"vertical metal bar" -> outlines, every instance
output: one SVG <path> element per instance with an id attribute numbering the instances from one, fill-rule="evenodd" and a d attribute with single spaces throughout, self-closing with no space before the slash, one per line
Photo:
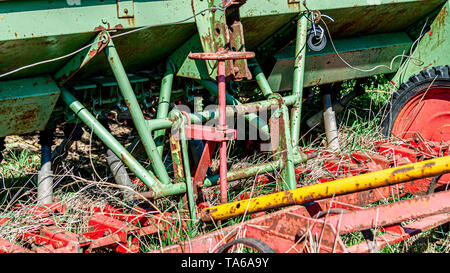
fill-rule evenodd
<path id="1" fill-rule="evenodd" d="M 227 130 L 226 119 L 226 87 L 225 76 L 226 72 L 225 61 L 218 61 L 218 72 L 219 110 L 219 123 L 218 130 Z M 222 204 L 227 202 L 227 149 L 227 142 L 223 140 L 220 144 L 220 200 Z"/>
<path id="2" fill-rule="evenodd" d="M 51 145 L 48 140 L 41 139 L 41 168 L 38 174 L 38 203 L 43 204 L 47 204 L 52 203 L 53 199 L 53 173 L 51 169 Z M 44 138 L 45 133 L 44 135 L 41 131 L 41 138 Z"/>
<path id="3" fill-rule="evenodd" d="M 157 112 L 157 119 L 167 118 L 171 99 L 172 87 L 174 76 L 174 71 L 169 62 L 166 66 L 166 71 L 164 76 L 162 80 Z M 164 144 L 164 138 L 166 130 L 159 130 L 154 132 L 154 137 L 157 149 L 161 157 L 163 152 Z"/>
<path id="4" fill-rule="evenodd" d="M 189 164 L 188 148 L 188 144 L 186 134 L 185 124 L 187 123 L 187 119 L 183 116 L 182 117 L 182 123 L 180 127 L 180 134 L 182 153 L 184 169 L 185 173 L 186 185 L 186 189 L 189 209 L 190 213 L 190 217 L 192 221 L 196 220 L 195 202 L 194 195 L 193 186 Z"/>
<path id="5" fill-rule="evenodd" d="M 335 115 L 335 112 L 333 111 L 330 94 L 328 93 L 329 94 L 325 94 L 323 98 L 324 102 L 324 107 L 325 111 L 323 113 L 325 131 L 328 145 L 328 148 L 333 151 L 338 152 L 340 151 L 340 147 L 339 142 L 337 126 Z"/>
<path id="6" fill-rule="evenodd" d="M 111 39 L 105 50 L 108 61 L 119 86 L 122 95 L 132 117 L 135 126 L 149 158 L 150 158 L 153 169 L 156 175 L 163 184 L 170 184 L 171 181 L 151 134 L 146 125 L 146 121 L 135 95 L 119 56 L 112 40 Z"/>
<path id="7" fill-rule="evenodd" d="M 107 155 L 106 159 L 108 164 L 110 167 L 112 173 L 117 184 L 124 187 L 121 190 L 125 201 L 132 201 L 134 192 L 133 194 L 133 191 L 132 193 L 133 185 L 124 164 L 123 163 L 109 148 L 106 153 Z"/>
<path id="8" fill-rule="evenodd" d="M 294 154 L 292 142 L 289 127 L 289 114 L 288 109 L 286 105 L 281 105 L 280 109 L 281 109 L 283 117 L 284 126 L 284 134 L 286 145 L 285 168 L 284 172 L 283 170 L 286 187 L 284 190 L 291 190 L 297 188 L 295 172 L 294 158 Z"/>
<path id="9" fill-rule="evenodd" d="M 300 137 L 301 112 L 302 110 L 303 84 L 305 67 L 306 49 L 307 27 L 308 20 L 305 14 L 298 20 L 297 27 L 296 49 L 295 53 L 296 58 L 294 67 L 293 86 L 293 95 L 297 96 L 297 100 L 293 106 L 292 111 L 291 129 L 293 146 L 295 147 Z"/>

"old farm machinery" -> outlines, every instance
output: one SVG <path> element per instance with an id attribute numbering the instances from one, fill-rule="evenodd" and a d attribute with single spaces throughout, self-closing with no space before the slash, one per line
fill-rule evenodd
<path id="1" fill-rule="evenodd" d="M 20 213 L 30 215 L 37 225 L 17 233 L 14 240 L 0 239 L 0 252 L 90 252 L 106 248 L 119 252 L 139 252 L 143 237 L 160 236 L 164 229 L 177 237 L 172 245 L 158 248 L 154 252 L 226 252 L 240 244 L 260 252 L 373 252 L 427 230 L 448 223 L 450 219 L 450 192 L 446 191 L 450 182 L 450 101 L 449 17 L 450 3 L 442 0 L 337 0 L 333 1 L 255 0 L 92 1 L 83 0 L 51 1 L 0 1 L 0 143 L 3 150 L 5 136 L 40 132 L 41 169 L 35 178 L 37 201 L 34 205 L 18 205 L 0 219 L 0 226 L 5 227 Z M 65 222 L 67 203 L 53 199 L 55 168 L 65 157 L 70 146 L 81 138 L 83 126 L 106 145 L 107 162 L 124 200 L 132 209 L 125 210 L 111 205 L 92 207 L 86 232 L 74 233 Z M 365 78 L 384 73 L 396 87 L 382 124 L 387 140 L 374 143 L 375 151 L 342 154 L 338 139 L 335 113 L 342 110 L 351 99 L 363 94 Z M 268 161 L 237 169 L 227 165 L 229 142 L 249 151 L 255 148 L 268 155 Z M 302 147 L 300 140 L 302 126 L 316 127 L 319 123 L 324 128 L 328 149 L 320 150 Z M 112 119 L 127 120 L 137 133 L 137 139 L 127 146 L 114 137 L 109 126 Z M 320 89 L 325 109 L 307 120 L 302 116 L 302 106 L 311 88 Z M 173 213 L 139 206 L 141 200 L 152 202 L 163 198 L 177 199 L 186 213 L 177 218 Z M 236 223 L 185 241 L 181 233 L 199 223 L 216 226 L 231 218 L 242 219 Z M 256 196 L 252 186 L 236 198 L 228 193 L 239 184 L 234 182 L 254 176 L 254 185 L 272 185 L 269 194 Z M 310 169 L 301 164 L 320 156 L 327 177 L 312 177 Z M 339 236 L 360 231 L 364 238 L 362 243 L 346 247 Z M 343 97 L 336 83 L 357 79 L 353 92 Z M 65 123 L 63 143 L 55 147 L 53 142 L 55 127 Z M 216 189 L 217 203 L 208 202 L 207 189 Z M 387 201 L 411 194 L 414 198 L 379 205 L 381 200 Z M 219 158 L 218 172 L 214 173 L 210 164 L 215 157 Z M 137 159 L 138 155 L 147 157 L 148 165 Z M 136 191 L 135 183 L 145 187 L 146 191 Z M 265 174 L 278 173 L 274 179 Z"/>

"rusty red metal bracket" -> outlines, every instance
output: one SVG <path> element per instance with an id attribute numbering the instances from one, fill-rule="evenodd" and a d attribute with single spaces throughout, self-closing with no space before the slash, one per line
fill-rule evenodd
<path id="1" fill-rule="evenodd" d="M 371 229 L 377 229 L 384 232 L 374 237 L 373 241 L 379 249 L 386 246 L 402 241 L 416 234 L 450 221 L 450 192 L 442 192 L 431 195 L 366 209 L 359 209 L 338 215 L 326 214 L 320 219 L 316 219 L 316 210 L 310 210 L 309 206 L 321 206 L 317 203 L 306 206 L 295 206 L 276 212 L 252 219 L 194 239 L 187 243 L 182 242 L 156 251 L 165 253 L 208 252 L 215 252 L 219 247 L 240 237 L 254 238 L 264 243 L 276 252 L 281 253 L 316 252 L 370 252 L 370 247 L 364 242 L 351 246 L 345 246 L 340 236 L 349 233 Z M 404 226 L 401 225 L 401 221 L 419 219 Z"/>

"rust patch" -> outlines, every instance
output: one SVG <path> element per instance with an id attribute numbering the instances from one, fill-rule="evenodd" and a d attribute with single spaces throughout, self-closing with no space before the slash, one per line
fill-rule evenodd
<path id="1" fill-rule="evenodd" d="M 403 168 L 396 170 L 393 172 L 392 171 L 392 175 L 394 175 L 394 176 L 401 173 L 405 173 L 414 169 L 414 167 L 410 167 L 406 168 Z"/>
<path id="2" fill-rule="evenodd" d="M 129 17 L 131 18 L 127 18 L 128 25 L 131 27 L 135 27 L 135 18 L 133 17 Z"/>
<path id="3" fill-rule="evenodd" d="M 447 7 L 445 6 L 442 10 L 438 15 L 435 20 L 440 27 L 444 27 L 445 25 L 445 20 L 448 15 Z"/>
<path id="4" fill-rule="evenodd" d="M 90 51 L 89 52 L 88 54 L 89 58 L 92 58 L 97 55 L 98 51 L 97 49 L 94 49 Z M 82 56 L 82 62 L 84 58 Z"/>
<path id="5" fill-rule="evenodd" d="M 96 32 L 102 31 L 106 30 L 106 28 L 100 25 L 94 28 L 95 33 Z"/>

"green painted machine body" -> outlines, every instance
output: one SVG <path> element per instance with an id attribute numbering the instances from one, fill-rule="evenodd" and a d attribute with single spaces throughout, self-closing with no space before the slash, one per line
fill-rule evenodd
<path id="1" fill-rule="evenodd" d="M 82 47 L 92 40 L 100 30 L 109 30 L 114 35 L 128 30 L 151 25 L 169 24 L 165 26 L 157 26 L 115 39 L 114 42 L 120 56 L 126 56 L 122 62 L 128 73 L 158 65 L 198 32 L 193 18 L 179 24 L 170 24 L 190 17 L 193 15 L 192 0 L 148 1 L 133 1 L 57 0 L 55 1 L 0 1 L 0 74 L 28 64 L 61 56 Z M 381 0 L 365 0 L 313 1 L 305 1 L 310 10 L 319 10 L 335 19 L 334 24 L 329 24 L 332 35 L 337 39 L 380 33 L 393 33 L 405 30 L 443 4 L 444 0 L 397 0 L 393 1 Z M 278 0 L 249 0 L 240 9 L 247 50 L 254 51 L 275 34 L 284 26 L 292 21 L 302 10 L 298 1 Z M 19 78 L 55 73 L 66 61 L 61 61 L 45 64 L 15 73 L 10 77 Z M 106 60 L 102 55 L 87 65 L 77 76 L 86 77 L 110 69 Z M 123 17 L 122 9 L 128 9 L 128 15 Z"/>

